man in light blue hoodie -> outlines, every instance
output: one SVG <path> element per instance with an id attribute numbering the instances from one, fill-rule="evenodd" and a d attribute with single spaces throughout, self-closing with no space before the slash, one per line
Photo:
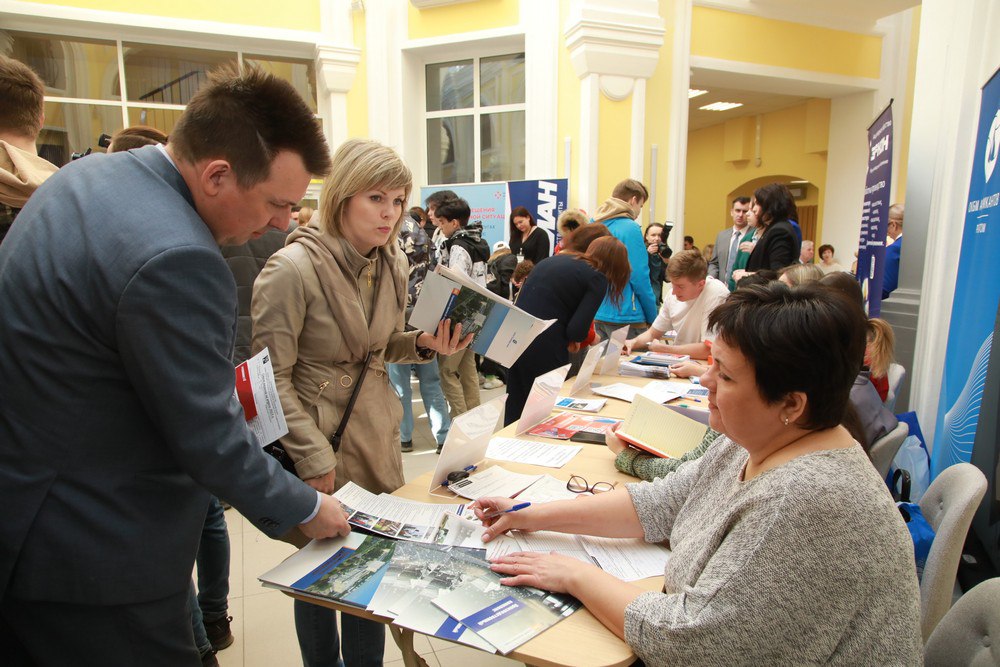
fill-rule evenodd
<path id="1" fill-rule="evenodd" d="M 613 236 L 622 242 L 627 249 L 631 268 L 630 280 L 623 293 L 621 303 L 616 308 L 607 296 L 598 311 L 595 320 L 595 331 L 604 339 L 609 339 L 612 332 L 626 325 L 630 326 L 628 335 L 630 339 L 643 333 L 656 318 L 658 310 L 649 278 L 648 254 L 640 225 L 636 220 L 648 196 L 648 189 L 636 179 L 626 179 L 615 186 L 610 198 L 599 207 L 592 222 L 605 224 Z"/>

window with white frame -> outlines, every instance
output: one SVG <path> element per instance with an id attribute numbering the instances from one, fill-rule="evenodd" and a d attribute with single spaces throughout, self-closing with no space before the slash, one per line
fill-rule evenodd
<path id="1" fill-rule="evenodd" d="M 489 56 L 451 62 L 428 64 L 425 69 L 426 91 L 427 181 L 431 184 L 450 184 L 524 179 L 525 168 L 525 53 Z"/>
<path id="2" fill-rule="evenodd" d="M 97 145 L 99 134 L 111 134 L 127 125 L 149 125 L 169 134 L 192 96 L 213 68 L 226 62 L 251 63 L 290 82 L 313 110 L 317 109 L 315 64 L 311 60 L 257 55 L 236 51 L 224 51 L 73 37 L 66 37 L 0 30 L 0 44 L 5 45 L 6 54 L 29 65 L 39 74 L 46 86 L 45 121 L 37 142 L 40 155 L 60 167 L 69 161 L 72 153 L 88 149 L 101 150 Z"/>

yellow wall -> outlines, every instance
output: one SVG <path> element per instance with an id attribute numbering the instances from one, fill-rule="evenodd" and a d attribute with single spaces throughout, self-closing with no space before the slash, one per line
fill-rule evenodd
<path id="1" fill-rule="evenodd" d="M 475 0 L 477 1 L 419 10 L 407 1 L 409 34 L 410 39 L 430 38 L 517 25 L 519 21 L 519 13 L 520 9 L 518 0 Z M 554 0 L 540 0 L 548 3 Z M 380 2 L 388 0 L 374 0 Z"/>
<path id="2" fill-rule="evenodd" d="M 793 68 L 825 73 L 872 78 L 879 78 L 881 53 L 881 37 L 865 35 L 758 17 L 716 9 L 695 6 L 692 13 L 691 55 L 774 66 Z"/>
<path id="3" fill-rule="evenodd" d="M 819 188 L 809 199 L 796 201 L 800 205 L 818 205 L 817 238 L 822 238 L 822 214 L 827 168 L 826 153 L 806 153 L 807 113 L 810 101 L 793 107 L 761 115 L 761 165 L 757 166 L 754 159 L 728 163 L 723 158 L 725 122 L 689 133 L 688 139 L 685 208 L 685 233 L 694 236 L 699 247 L 712 242 L 719 231 L 731 224 L 728 214 L 730 207 L 729 194 L 745 185 L 747 191 L 738 194 L 752 194 L 748 182 L 769 177 L 786 182 L 789 177 L 806 180 Z"/>
<path id="4" fill-rule="evenodd" d="M 347 105 L 347 128 L 349 137 L 368 137 L 367 67 L 366 50 L 366 24 L 364 12 L 352 12 L 353 22 L 353 35 L 354 45 L 361 50 L 361 59 L 357 69 L 353 85 L 346 95 Z"/>
<path id="5" fill-rule="evenodd" d="M 215 0 L 208 2 L 197 0 L 33 0 L 40 4 L 96 10 L 100 10 L 237 24 L 312 31 L 320 30 L 320 3 L 316 0 L 286 0 L 280 3 L 280 7 L 271 2 L 260 0 Z"/>
<path id="6" fill-rule="evenodd" d="M 608 98 L 602 93 L 600 97 L 599 110 L 598 179 L 598 185 L 595 200 L 597 205 L 610 196 L 615 185 L 629 176 L 632 98 L 631 97 L 621 101 L 614 101 Z M 588 211 L 592 216 L 594 211 Z"/>
<path id="7" fill-rule="evenodd" d="M 559 33 L 557 91 L 557 132 L 553 140 L 557 142 L 557 175 L 566 178 L 564 140 L 568 137 L 571 143 L 570 171 L 572 177 L 569 184 L 568 199 L 568 207 L 579 207 L 581 203 L 578 196 L 576 185 L 581 169 L 580 154 L 581 148 L 580 123 L 581 83 L 571 62 L 563 30 Z M 560 0 L 560 25 L 566 24 L 570 7 L 570 0 Z"/>

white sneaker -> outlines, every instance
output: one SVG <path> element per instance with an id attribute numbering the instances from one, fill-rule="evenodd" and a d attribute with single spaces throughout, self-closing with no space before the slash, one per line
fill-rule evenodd
<path id="1" fill-rule="evenodd" d="M 503 381 L 501 381 L 498 377 L 490 375 L 492 376 L 486 376 L 486 381 L 481 388 L 488 390 L 496 389 L 505 386 Z"/>
<path id="2" fill-rule="evenodd" d="M 478 383 L 480 387 L 484 387 L 485 384 L 487 380 L 486 375 L 485 377 L 483 373 L 478 373 Z"/>

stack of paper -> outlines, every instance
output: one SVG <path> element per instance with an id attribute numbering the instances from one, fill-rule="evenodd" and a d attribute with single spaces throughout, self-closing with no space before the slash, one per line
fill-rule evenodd
<path id="1" fill-rule="evenodd" d="M 492 438 L 486 456 L 491 459 L 557 468 L 561 468 L 582 450 L 582 446 L 572 445 L 559 445 L 509 438 Z"/>

